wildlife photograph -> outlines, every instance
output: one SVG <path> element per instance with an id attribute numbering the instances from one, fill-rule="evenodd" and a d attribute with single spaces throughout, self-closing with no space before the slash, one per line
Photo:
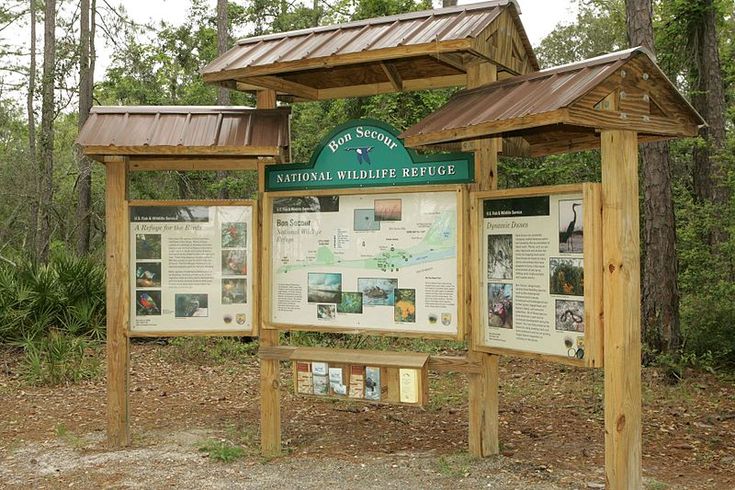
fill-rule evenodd
<path id="1" fill-rule="evenodd" d="M 376 199 L 374 201 L 375 221 L 401 221 L 402 217 L 402 199 Z"/>
<path id="2" fill-rule="evenodd" d="M 153 290 L 136 290 L 136 312 L 137 316 L 161 315 L 160 304 L 161 306 L 161 291 Z"/>
<path id="3" fill-rule="evenodd" d="M 398 278 L 358 278 L 358 290 L 362 292 L 363 296 L 363 302 L 365 306 L 393 306 L 395 303 L 395 291 L 398 287 Z"/>
<path id="4" fill-rule="evenodd" d="M 246 283 L 246 279 L 239 278 L 235 279 L 226 278 L 222 280 L 221 298 L 222 304 L 244 304 L 247 302 Z"/>
<path id="5" fill-rule="evenodd" d="M 161 259 L 161 234 L 136 234 L 136 258 L 142 260 Z"/>
<path id="6" fill-rule="evenodd" d="M 513 329 L 513 284 L 488 283 L 488 326 L 498 328 Z"/>
<path id="7" fill-rule="evenodd" d="M 342 274 L 338 273 L 308 273 L 308 282 L 307 301 L 311 303 L 341 303 L 342 287 Z"/>
<path id="8" fill-rule="evenodd" d="M 584 274 L 583 259 L 579 258 L 550 258 L 550 293 L 554 295 L 559 295 L 584 296 Z"/>
<path id="9" fill-rule="evenodd" d="M 243 275 L 247 275 L 247 253 L 245 249 L 233 249 L 229 250 L 222 250 L 221 254 L 222 256 L 221 270 L 223 276 Z"/>
<path id="10" fill-rule="evenodd" d="M 375 217 L 375 209 L 354 209 L 354 220 L 353 227 L 354 231 L 380 231 L 380 221 L 377 221 Z"/>
<path id="11" fill-rule="evenodd" d="M 583 253 L 583 208 L 581 200 L 559 200 L 559 253 Z"/>
<path id="12" fill-rule="evenodd" d="M 161 262 L 136 262 L 136 286 L 149 288 L 152 287 L 161 287 Z"/>
<path id="13" fill-rule="evenodd" d="M 336 305 L 332 304 L 317 304 L 317 318 L 320 320 L 333 320 L 336 315 Z"/>
<path id="14" fill-rule="evenodd" d="M 415 323 L 416 319 L 416 289 L 399 289 L 401 288 L 395 290 L 394 321 L 401 323 Z"/>
<path id="15" fill-rule="evenodd" d="M 221 247 L 226 249 L 229 248 L 245 248 L 247 241 L 247 232 L 246 223 L 238 222 L 234 222 L 232 223 L 222 223 L 221 228 Z"/>
<path id="16" fill-rule="evenodd" d="M 337 304 L 337 313 L 359 314 L 363 313 L 363 293 L 359 292 L 341 292 L 341 302 Z"/>
<path id="17" fill-rule="evenodd" d="M 559 331 L 584 332 L 584 301 L 564 300 L 557 299 L 555 303 L 555 329 Z"/>
<path id="18" fill-rule="evenodd" d="M 513 278 L 513 239 L 512 234 L 503 234 L 499 235 L 493 234 L 487 237 L 488 248 L 487 249 L 487 269 L 488 279 L 492 279 L 509 280 Z"/>
<path id="19" fill-rule="evenodd" d="M 184 294 L 175 294 L 175 317 L 179 318 L 192 317 L 208 317 L 208 295 L 198 293 L 194 294 L 190 293 Z"/>

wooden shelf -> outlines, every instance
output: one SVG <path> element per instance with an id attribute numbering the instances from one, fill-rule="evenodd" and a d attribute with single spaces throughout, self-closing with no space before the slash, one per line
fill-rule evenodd
<path id="1" fill-rule="evenodd" d="M 403 368 L 423 369 L 428 362 L 429 354 L 406 352 L 394 352 L 363 350 L 317 348 L 300 347 L 295 349 L 289 356 L 290 361 L 307 361 L 326 362 L 332 364 L 343 364 Z"/>

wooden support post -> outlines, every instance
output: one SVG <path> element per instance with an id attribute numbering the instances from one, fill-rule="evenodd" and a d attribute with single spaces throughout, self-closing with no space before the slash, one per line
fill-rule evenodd
<path id="1" fill-rule="evenodd" d="M 469 375 L 469 434 L 468 441 L 470 454 L 476 457 L 484 457 L 499 453 L 499 445 L 498 360 L 498 355 L 469 350 L 467 357 L 470 361 L 479 364 L 481 372 Z M 475 142 L 475 189 L 480 190 L 497 189 L 498 139 L 486 139 Z M 497 80 L 497 66 L 485 62 L 469 65 L 467 72 L 467 88 L 474 88 Z M 472 319 L 470 314 L 468 320 L 472 328 L 477 328 L 477 319 Z M 473 242 L 470 246 L 477 246 Z"/>
<path id="2" fill-rule="evenodd" d="M 281 423 L 280 390 L 280 360 L 260 358 L 261 419 L 261 451 L 264 456 L 275 456 L 281 454 Z M 263 329 L 263 318 L 270 314 L 261 308 L 261 324 L 259 330 L 259 340 L 260 348 L 266 349 L 279 346 L 279 331 Z M 270 109 L 276 107 L 276 93 L 272 90 L 262 90 L 257 92 L 257 109 Z M 262 199 L 265 188 L 265 176 L 264 167 L 260 165 L 258 179 L 259 184 L 260 216 L 259 223 L 263 223 L 263 216 Z M 271 266 L 266 263 L 260 269 L 262 278 L 264 268 Z"/>
<path id="3" fill-rule="evenodd" d="M 129 373 L 129 340 L 126 334 L 129 317 L 129 273 L 128 269 L 129 253 L 129 234 L 127 193 L 128 161 L 127 157 L 106 159 L 106 195 L 105 199 L 106 221 L 106 256 L 107 278 L 106 286 L 107 336 L 107 439 L 110 446 L 116 448 L 126 446 L 130 444 L 128 399 Z"/>
<path id="4" fill-rule="evenodd" d="M 641 460 L 641 392 L 640 285 L 638 147 L 636 131 L 602 130 L 601 135 L 603 210 L 603 256 L 605 271 L 603 289 L 605 345 L 604 352 L 604 372 L 605 462 L 607 489 L 642 489 Z"/>

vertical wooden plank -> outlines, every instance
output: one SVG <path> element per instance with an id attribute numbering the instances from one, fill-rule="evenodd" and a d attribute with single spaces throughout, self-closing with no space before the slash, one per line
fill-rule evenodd
<path id="1" fill-rule="evenodd" d="M 499 453 L 498 371 L 498 356 L 469 349 L 468 358 L 479 363 L 481 367 L 480 373 L 469 375 L 468 385 L 469 399 L 469 427 L 468 442 L 470 454 L 477 457 L 484 457 Z M 475 142 L 475 190 L 489 190 L 497 188 L 497 155 L 500 139 L 486 139 Z M 468 80 L 467 84 L 468 88 L 474 88 L 497 80 L 497 67 L 489 63 L 477 63 L 468 66 L 467 76 Z M 468 309 L 468 324 L 472 330 L 470 336 L 477 335 L 480 318 L 476 318 L 475 307 Z M 471 249 L 479 245 L 468 240 Z M 479 253 L 472 251 L 467 256 L 472 257 Z M 469 295 L 472 288 L 470 284 L 466 290 Z M 474 303 L 480 298 L 471 298 Z"/>
<path id="2" fill-rule="evenodd" d="M 280 365 L 278 360 L 268 359 L 260 359 L 261 391 L 261 451 L 264 456 L 274 456 L 281 453 L 281 423 L 280 390 Z M 276 92 L 271 90 L 263 90 L 257 92 L 257 109 L 270 109 L 276 107 Z M 279 343 L 279 331 L 259 328 L 260 347 L 276 347 Z M 264 166 L 259 165 L 259 174 L 258 178 L 259 186 L 258 200 L 262 202 L 264 190 Z M 263 217 L 263 206 L 259 206 L 261 234 L 266 242 L 269 238 L 262 235 Z M 270 313 L 269 309 L 261 308 L 260 322 L 269 317 Z M 261 269 L 260 285 L 264 271 L 269 269 L 270 263 L 266 261 Z M 267 291 L 261 297 L 269 295 L 271 291 Z"/>
<path id="3" fill-rule="evenodd" d="M 642 488 L 641 461 L 641 396 L 640 283 L 638 158 L 637 135 L 634 131 L 602 130 L 601 135 L 603 209 L 603 258 L 605 270 L 603 289 L 603 301 L 605 316 L 605 345 L 604 352 L 605 374 L 604 384 L 605 434 L 605 461 L 607 489 L 629 489 Z"/>
<path id="4" fill-rule="evenodd" d="M 604 267 L 602 247 L 602 198 L 601 185 L 597 183 L 585 183 L 583 187 L 583 197 L 585 205 L 583 209 L 585 237 L 584 242 L 584 253 L 585 269 L 592 272 L 585 277 L 584 298 L 585 306 L 584 310 L 585 318 L 585 358 L 586 366 L 594 368 L 604 366 L 604 324 L 603 285 Z"/>
<path id="5" fill-rule="evenodd" d="M 106 256 L 107 278 L 106 286 L 107 336 L 106 344 L 107 354 L 107 439 L 110 446 L 116 448 L 126 446 L 130 444 L 128 395 L 129 375 L 129 340 L 126 334 L 129 320 L 129 235 L 127 189 L 128 158 L 106 159 L 106 194 L 105 198 L 106 222 Z"/>

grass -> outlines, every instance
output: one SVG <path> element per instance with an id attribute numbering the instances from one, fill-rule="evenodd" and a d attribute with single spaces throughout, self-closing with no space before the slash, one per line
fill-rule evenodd
<path id="1" fill-rule="evenodd" d="M 397 338 L 388 336 L 339 334 L 293 331 L 288 333 L 288 340 L 282 339 L 281 343 L 295 346 L 316 347 L 325 347 L 349 349 L 382 350 L 418 352 L 433 354 L 440 354 L 448 352 L 465 351 L 466 347 L 465 342 L 428 340 L 419 338 Z"/>
<path id="2" fill-rule="evenodd" d="M 245 449 L 226 440 L 222 439 L 209 439 L 199 443 L 198 450 L 207 454 L 210 459 L 226 463 L 229 463 L 245 457 L 246 453 Z"/>
<path id="3" fill-rule="evenodd" d="M 95 342 L 61 331 L 52 330 L 48 335 L 34 339 L 28 339 L 20 343 L 24 352 L 20 367 L 20 371 L 23 378 L 28 384 L 51 386 L 74 383 L 84 380 L 97 378 L 101 373 L 101 361 L 98 353 L 99 345 Z"/>
<path id="4" fill-rule="evenodd" d="M 78 449 L 84 447 L 86 443 L 83 438 L 79 437 L 67 428 L 64 423 L 60 423 L 55 426 L 54 431 L 57 437 L 63 440 L 68 445 Z"/>
<path id="5" fill-rule="evenodd" d="M 169 340 L 171 348 L 163 350 L 162 354 L 167 360 L 180 363 L 200 365 L 214 365 L 229 362 L 239 362 L 254 355 L 258 348 L 257 340 L 245 342 L 237 338 L 225 337 L 176 337 Z"/>
<path id="6" fill-rule="evenodd" d="M 436 461 L 437 471 L 443 475 L 452 478 L 460 478 L 467 477 L 470 473 L 473 458 L 470 454 L 463 452 L 455 454 L 441 457 Z"/>

